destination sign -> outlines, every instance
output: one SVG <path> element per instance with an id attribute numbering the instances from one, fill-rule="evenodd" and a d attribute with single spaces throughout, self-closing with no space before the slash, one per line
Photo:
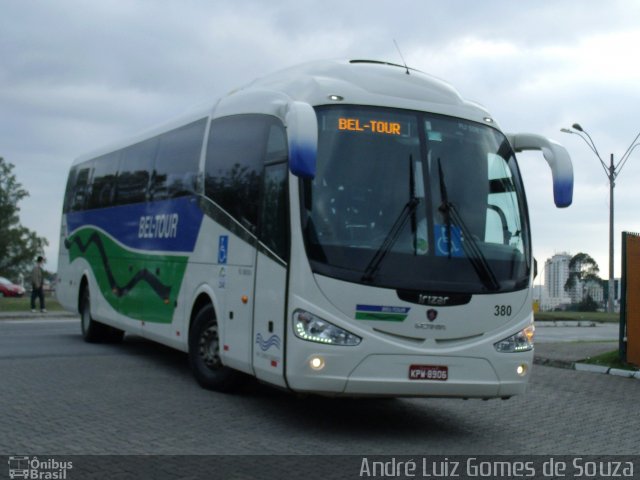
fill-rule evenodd
<path id="1" fill-rule="evenodd" d="M 400 122 L 395 122 L 380 120 L 364 120 L 357 118 L 340 117 L 338 120 L 338 130 L 344 131 L 363 132 L 391 135 L 403 135 L 401 124 Z"/>

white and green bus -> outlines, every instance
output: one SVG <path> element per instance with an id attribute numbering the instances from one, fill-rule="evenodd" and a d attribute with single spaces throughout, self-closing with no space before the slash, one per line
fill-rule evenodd
<path id="1" fill-rule="evenodd" d="M 540 149 L 552 170 L 556 206 L 571 204 L 573 179 L 571 162 L 564 148 L 542 136 L 527 134 L 504 135 L 488 111 L 463 99 L 451 86 L 420 72 L 386 62 L 353 60 L 313 62 L 264 77 L 222 98 L 210 108 L 152 132 L 76 160 L 70 169 L 62 216 L 57 296 L 66 309 L 80 313 L 82 333 L 88 342 L 119 341 L 126 331 L 187 352 L 196 379 L 203 387 L 227 392 L 249 376 L 292 391 L 345 396 L 375 395 L 505 398 L 525 391 L 533 359 L 532 283 L 535 271 L 525 193 L 514 152 Z"/>

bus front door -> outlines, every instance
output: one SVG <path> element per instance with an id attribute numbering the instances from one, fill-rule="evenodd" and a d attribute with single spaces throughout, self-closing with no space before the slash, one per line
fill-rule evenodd
<path id="1" fill-rule="evenodd" d="M 287 266 L 289 246 L 287 191 L 288 168 L 285 162 L 265 166 L 263 191 L 260 211 L 259 228 L 259 245 L 257 250 L 254 303 L 254 317 L 252 342 L 254 371 L 257 378 L 285 387 L 283 362 L 285 347 L 285 325 L 287 278 Z"/>

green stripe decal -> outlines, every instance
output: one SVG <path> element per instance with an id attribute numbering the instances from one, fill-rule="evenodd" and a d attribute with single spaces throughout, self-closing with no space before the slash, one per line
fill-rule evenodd
<path id="1" fill-rule="evenodd" d="M 158 323 L 171 323 L 178 294 L 186 269 L 188 257 L 183 255 L 145 254 L 129 250 L 121 246 L 99 230 L 92 228 L 83 228 L 64 241 L 69 253 L 71 262 L 79 258 L 84 258 L 90 265 L 102 294 L 105 299 L 113 309 L 131 318 Z"/>

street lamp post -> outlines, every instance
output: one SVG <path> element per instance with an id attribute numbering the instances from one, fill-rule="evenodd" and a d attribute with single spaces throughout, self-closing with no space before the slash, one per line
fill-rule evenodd
<path id="1" fill-rule="evenodd" d="M 615 180 L 624 166 L 630 155 L 637 146 L 640 145 L 637 141 L 640 137 L 640 133 L 636 136 L 617 164 L 615 164 L 613 152 L 610 156 L 610 161 L 609 166 L 606 165 L 599 153 L 596 146 L 591 137 L 579 124 L 573 123 L 572 129 L 564 128 L 560 130 L 565 133 L 575 134 L 582 138 L 589 147 L 595 154 L 599 160 L 609 181 L 610 210 L 609 213 L 609 271 L 608 294 L 608 299 L 607 312 L 614 312 L 615 283 L 614 276 L 614 196 Z"/>

